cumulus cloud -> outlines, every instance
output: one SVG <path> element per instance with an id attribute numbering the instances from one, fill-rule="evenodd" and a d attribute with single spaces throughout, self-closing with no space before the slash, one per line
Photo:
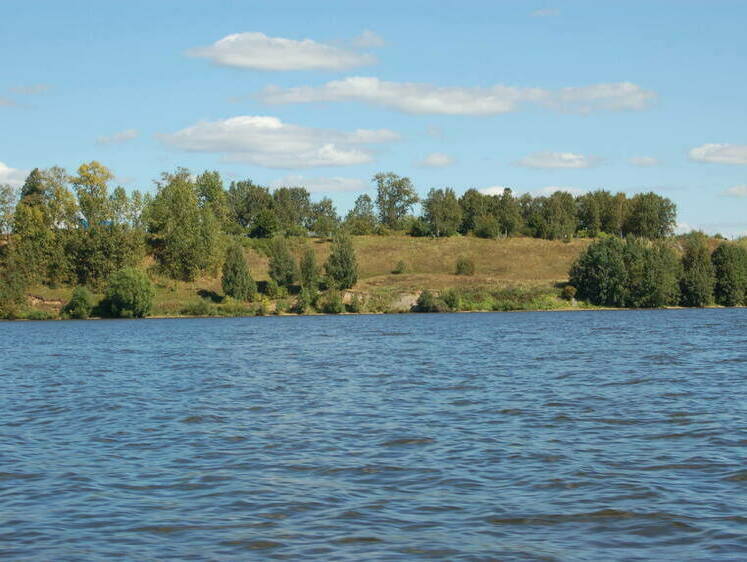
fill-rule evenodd
<path id="1" fill-rule="evenodd" d="M 630 158 L 629 162 L 633 165 L 641 167 L 651 167 L 659 165 L 660 162 L 655 158 L 647 156 L 639 156 Z"/>
<path id="2" fill-rule="evenodd" d="M 27 170 L 16 169 L 8 166 L 2 162 L 0 162 L 0 184 L 8 184 L 14 187 L 20 187 L 24 182 L 29 173 Z"/>
<path id="3" fill-rule="evenodd" d="M 576 196 L 586 193 L 587 190 L 581 188 L 568 186 L 548 186 L 534 190 L 522 190 L 514 191 L 514 193 L 528 193 L 534 197 L 544 196 L 548 196 L 558 191 L 566 192 Z M 477 190 L 481 193 L 488 195 L 502 195 L 504 191 L 508 187 L 495 185 Z"/>
<path id="4" fill-rule="evenodd" d="M 383 81 L 377 78 L 360 76 L 331 81 L 319 86 L 303 86 L 284 89 L 276 86 L 268 86 L 258 94 L 259 100 L 273 104 L 348 101 L 357 101 L 385 107 L 413 114 L 476 115 L 491 115 L 518 111 L 523 105 L 534 105 L 557 111 L 583 114 L 595 111 L 643 110 L 656 97 L 655 93 L 628 82 L 600 84 L 551 90 L 539 88 L 523 88 L 501 85 L 486 87 L 442 87 L 424 83 L 399 82 Z"/>
<path id="5" fill-rule="evenodd" d="M 747 145 L 719 144 L 706 144 L 694 148 L 689 151 L 689 158 L 694 161 L 701 162 L 739 165 L 747 164 Z"/>
<path id="6" fill-rule="evenodd" d="M 109 136 L 104 136 L 100 137 L 96 140 L 96 144 L 100 145 L 119 144 L 126 142 L 135 138 L 138 136 L 138 131 L 133 129 L 126 129 L 128 130 L 121 131 Z"/>
<path id="7" fill-rule="evenodd" d="M 160 139 L 167 144 L 183 150 L 194 152 L 221 153 L 228 161 L 245 162 L 271 168 L 303 168 L 329 166 L 342 166 L 366 163 L 373 161 L 373 154 L 364 145 L 390 142 L 399 139 L 399 134 L 387 129 L 371 130 L 361 129 L 350 132 L 305 127 L 286 123 L 275 117 L 267 116 L 239 116 L 216 121 L 203 121 L 171 134 L 158 135 Z"/>
<path id="8" fill-rule="evenodd" d="M 502 195 L 504 191 L 508 187 L 503 186 L 496 185 L 487 187 L 478 189 L 479 192 L 486 195 Z"/>
<path id="9" fill-rule="evenodd" d="M 296 40 L 278 37 L 270 37 L 260 32 L 247 32 L 229 35 L 206 47 L 193 48 L 187 51 L 188 56 L 206 58 L 218 65 L 261 70 L 340 70 L 376 63 L 376 58 L 369 54 L 363 54 L 314 41 L 310 39 Z"/>
<path id="10" fill-rule="evenodd" d="M 385 45 L 385 41 L 379 35 L 374 32 L 370 30 L 364 30 L 360 35 L 353 39 L 353 45 L 360 48 L 374 48 L 381 47 Z"/>
<path id="11" fill-rule="evenodd" d="M 597 165 L 600 161 L 599 157 L 568 152 L 538 152 L 529 155 L 516 162 L 516 165 L 524 167 L 539 169 L 574 169 L 589 168 Z"/>
<path id="12" fill-rule="evenodd" d="M 729 196 L 742 198 L 743 197 L 747 197 L 747 185 L 737 185 L 726 189 L 723 193 Z"/>
<path id="13" fill-rule="evenodd" d="M 437 152 L 428 154 L 422 161 L 418 162 L 418 166 L 427 167 L 446 167 L 452 165 L 455 161 L 453 157 L 444 153 Z"/>
<path id="14" fill-rule="evenodd" d="M 362 180 L 357 178 L 339 177 L 307 177 L 299 175 L 288 175 L 271 182 L 272 187 L 295 186 L 305 187 L 311 193 L 325 193 L 358 192 L 368 189 L 368 185 Z"/>

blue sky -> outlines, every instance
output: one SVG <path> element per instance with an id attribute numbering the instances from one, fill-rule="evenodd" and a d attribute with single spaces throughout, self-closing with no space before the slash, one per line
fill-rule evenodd
<path id="1" fill-rule="evenodd" d="M 561 187 L 576 192 L 599 188 L 630 193 L 653 190 L 677 202 L 681 226 L 732 235 L 747 233 L 747 34 L 747 1 L 462 1 L 332 2 L 163 0 L 112 2 L 2 0 L 0 6 L 0 182 L 17 184 L 31 168 L 58 165 L 74 171 L 80 163 L 96 159 L 110 167 L 127 189 L 151 190 L 160 173 L 182 165 L 194 171 L 217 168 L 227 181 L 250 178 L 265 185 L 305 184 L 317 199 L 329 195 L 343 212 L 362 191 L 372 192 L 370 178 L 381 170 L 411 177 L 421 195 L 433 187 L 500 189 L 538 193 Z"/>

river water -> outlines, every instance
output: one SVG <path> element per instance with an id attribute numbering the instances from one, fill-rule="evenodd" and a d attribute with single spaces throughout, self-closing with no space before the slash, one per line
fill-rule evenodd
<path id="1" fill-rule="evenodd" d="M 747 310 L 733 310 L 611 311 L 121 321 L 0 323 L 0 557 L 22 560 L 106 560 L 116 557 L 144 560 L 652 560 L 747 560 Z"/>

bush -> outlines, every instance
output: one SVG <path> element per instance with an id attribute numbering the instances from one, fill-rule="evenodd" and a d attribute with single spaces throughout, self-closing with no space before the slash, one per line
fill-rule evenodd
<path id="1" fill-rule="evenodd" d="M 256 284 L 251 276 L 242 248 L 239 246 L 231 246 L 228 250 L 222 270 L 222 287 L 223 291 L 226 295 L 241 301 L 248 301 L 253 299 L 256 295 Z"/>
<path id="2" fill-rule="evenodd" d="M 594 242 L 582 253 L 572 266 L 570 272 L 570 284 L 576 287 L 579 296 L 595 305 L 604 306 L 621 307 L 625 305 L 627 286 L 627 271 L 624 259 L 624 242 L 620 239 L 615 237 L 601 239 Z"/>
<path id="3" fill-rule="evenodd" d="M 341 293 L 334 289 L 330 289 L 326 294 L 322 304 L 322 312 L 329 314 L 339 314 L 345 312 L 345 308 L 343 302 Z"/>
<path id="4" fill-rule="evenodd" d="M 358 266 L 356 256 L 350 236 L 341 232 L 334 240 L 329 257 L 325 264 L 326 273 L 331 283 L 338 289 L 347 289 L 353 287 L 357 281 L 358 277 Z"/>
<path id="5" fill-rule="evenodd" d="M 473 260 L 466 257 L 462 256 L 457 259 L 455 270 L 456 275 L 460 275 L 471 276 L 475 274 L 475 265 Z"/>
<path id="6" fill-rule="evenodd" d="M 414 310 L 416 312 L 430 313 L 435 312 L 446 312 L 449 310 L 447 305 L 438 297 L 429 291 L 427 290 L 423 290 L 417 300 Z"/>
<path id="7" fill-rule="evenodd" d="M 718 304 L 725 306 L 736 306 L 744 304 L 747 287 L 747 251 L 743 247 L 732 244 L 723 243 L 716 248 L 711 257 L 715 272 L 716 280 L 714 289 L 715 299 Z"/>
<path id="8" fill-rule="evenodd" d="M 133 268 L 125 268 L 114 273 L 110 279 L 105 295 L 105 309 L 112 317 L 141 318 L 147 316 L 151 309 L 154 295 L 154 291 L 151 282 L 143 272 Z"/>
<path id="9" fill-rule="evenodd" d="M 474 234 L 478 237 L 492 239 L 498 238 L 501 234 L 500 225 L 497 219 L 491 215 L 482 215 L 475 218 Z"/>
<path id="10" fill-rule="evenodd" d="M 317 266 L 316 255 L 313 249 L 307 247 L 304 251 L 299 263 L 300 279 L 302 287 L 307 288 L 313 291 L 317 288 L 319 281 L 319 267 Z"/>
<path id="11" fill-rule="evenodd" d="M 291 254 L 286 239 L 282 237 L 275 237 L 269 245 L 269 276 L 280 286 L 288 287 L 293 284 L 297 276 L 296 263 Z"/>
<path id="12" fill-rule="evenodd" d="M 350 302 L 347 307 L 348 312 L 355 313 L 362 313 L 364 306 L 364 302 L 362 297 L 357 294 L 353 294 L 351 298 Z"/>
<path id="13" fill-rule="evenodd" d="M 318 296 L 316 292 L 304 286 L 298 295 L 291 309 L 292 312 L 299 314 L 305 314 L 314 309 Z"/>
<path id="14" fill-rule="evenodd" d="M 682 260 L 683 271 L 680 283 L 682 296 L 681 301 L 683 306 L 700 307 L 708 305 L 712 302 L 715 282 L 714 269 L 706 242 L 706 237 L 701 233 L 693 233 L 685 239 L 685 250 Z"/>
<path id="15" fill-rule="evenodd" d="M 565 285 L 562 290 L 561 295 L 563 299 L 570 301 L 575 298 L 577 292 L 576 288 L 572 285 Z"/>
<path id="16" fill-rule="evenodd" d="M 200 299 L 184 306 L 180 312 L 182 315 L 189 316 L 200 316 L 205 317 L 217 315 L 217 307 L 211 303 L 204 299 Z"/>
<path id="17" fill-rule="evenodd" d="M 284 299 L 276 301 L 274 311 L 276 315 L 287 313 L 290 309 L 290 305 L 288 301 Z"/>
<path id="18" fill-rule="evenodd" d="M 92 294 L 86 287 L 78 286 L 73 291 L 70 301 L 62 308 L 61 312 L 64 317 L 74 319 L 85 319 L 89 318 L 94 306 L 94 299 Z"/>
<path id="19" fill-rule="evenodd" d="M 408 272 L 408 268 L 406 263 L 402 260 L 399 260 L 392 271 L 393 274 L 403 274 Z"/>
<path id="20" fill-rule="evenodd" d="M 429 224 L 423 218 L 419 217 L 412 217 L 405 226 L 407 231 L 410 236 L 417 237 L 425 237 L 431 235 L 431 229 Z"/>

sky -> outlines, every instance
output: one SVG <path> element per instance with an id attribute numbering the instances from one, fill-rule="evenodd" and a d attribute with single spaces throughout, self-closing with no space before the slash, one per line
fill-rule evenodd
<path id="1" fill-rule="evenodd" d="M 217 169 L 227 182 L 248 179 L 269 186 L 307 186 L 314 200 L 329 196 L 343 213 L 361 193 L 374 194 L 372 175 L 388 171 L 410 177 L 422 197 L 432 188 L 452 187 L 459 194 L 472 187 L 493 194 L 508 186 L 517 193 L 545 194 L 561 188 L 577 194 L 596 189 L 633 193 L 654 191 L 676 202 L 680 232 L 695 229 L 732 236 L 747 235 L 747 1 L 727 0 L 565 1 L 471 0 L 325 1 L 129 0 L 125 2 L 0 0 L 0 182 L 19 186 L 30 169 L 59 165 L 73 172 L 81 163 L 98 160 L 114 171 L 117 183 L 129 190 L 155 191 L 154 180 L 182 165 L 194 172 Z"/>

